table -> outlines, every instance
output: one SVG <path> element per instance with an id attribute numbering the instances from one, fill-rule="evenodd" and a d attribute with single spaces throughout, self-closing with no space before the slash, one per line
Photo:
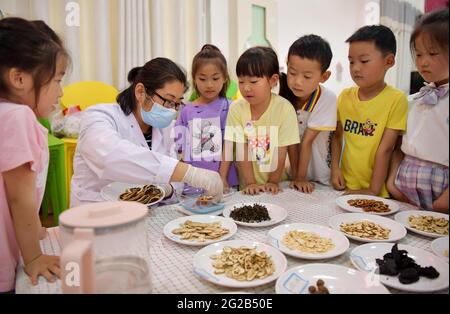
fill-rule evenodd
<path id="1" fill-rule="evenodd" d="M 151 210 L 147 218 L 150 253 L 150 264 L 152 279 L 153 293 L 189 294 L 205 294 L 233 292 L 238 290 L 219 286 L 210 283 L 196 275 L 193 270 L 193 257 L 201 247 L 195 247 L 180 245 L 166 238 L 163 233 L 164 226 L 170 221 L 184 215 L 176 209 L 178 205 L 166 205 Z M 335 206 L 335 199 L 342 193 L 325 186 L 316 185 L 316 190 L 311 194 L 304 194 L 288 188 L 286 181 L 282 184 L 283 192 L 275 196 L 267 194 L 262 194 L 258 196 L 247 196 L 237 192 L 226 202 L 230 204 L 241 202 L 263 202 L 272 203 L 286 208 L 289 216 L 281 223 L 309 223 L 328 226 L 328 219 L 337 214 L 346 212 Z M 32 286 L 29 277 L 23 272 L 23 267 L 19 265 L 16 280 L 16 293 L 46 294 L 61 293 L 60 281 L 49 283 L 41 276 L 37 286 Z M 362 243 L 350 241 L 350 247 L 345 254 L 335 258 L 321 261 L 308 261 L 287 256 L 288 268 L 313 262 L 337 264 L 353 268 L 349 258 L 351 250 Z M 253 228 L 238 226 L 238 231 L 232 239 L 258 241 L 267 243 L 266 233 L 275 226 L 260 228 Z M 46 254 L 55 255 L 60 255 L 60 244 L 58 236 L 58 228 L 48 229 L 48 237 L 41 242 L 42 249 Z M 407 236 L 398 242 L 431 251 L 430 243 L 433 239 L 408 232 Z M 275 282 L 266 285 L 244 290 L 248 293 L 275 293 Z M 399 203 L 401 210 L 412 210 L 417 208 L 404 203 Z M 400 291 L 389 288 L 392 293 L 399 293 Z M 448 289 L 437 293 L 449 293 Z"/>

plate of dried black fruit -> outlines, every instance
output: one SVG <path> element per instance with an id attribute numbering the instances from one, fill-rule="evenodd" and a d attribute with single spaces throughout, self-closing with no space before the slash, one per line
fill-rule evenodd
<path id="1" fill-rule="evenodd" d="M 350 255 L 351 262 L 358 269 L 372 274 L 373 281 L 379 280 L 385 285 L 394 288 L 405 291 L 416 292 L 430 292 L 442 290 L 448 288 L 449 284 L 449 271 L 448 264 L 440 258 L 429 252 L 418 248 L 407 245 L 387 243 L 369 243 L 357 247 L 353 249 Z"/>
<path id="2" fill-rule="evenodd" d="M 226 206 L 223 212 L 223 216 L 234 220 L 236 224 L 251 227 L 265 227 L 273 225 L 278 223 L 284 220 L 287 216 L 287 210 L 279 206 L 273 204 L 265 203 L 252 202 L 250 203 L 240 203 L 232 205 Z"/>

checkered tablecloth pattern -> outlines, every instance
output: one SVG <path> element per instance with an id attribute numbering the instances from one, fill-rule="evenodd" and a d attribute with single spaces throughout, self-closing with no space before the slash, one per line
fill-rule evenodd
<path id="1" fill-rule="evenodd" d="M 153 293 L 166 293 L 181 294 L 188 293 L 199 294 L 222 293 L 236 290 L 215 285 L 206 281 L 195 274 L 193 270 L 193 257 L 200 248 L 178 244 L 166 238 L 163 233 L 164 226 L 172 220 L 184 215 L 176 209 L 180 205 L 169 205 L 152 209 L 147 217 L 150 254 L 150 264 L 152 280 Z M 248 196 L 236 193 L 226 202 L 230 204 L 242 202 L 261 202 L 272 203 L 284 207 L 288 212 L 288 217 L 281 223 L 309 223 L 327 226 L 329 217 L 345 212 L 335 206 L 335 199 L 341 194 L 328 187 L 318 185 L 313 193 L 308 195 L 289 189 L 284 184 L 284 191 L 278 195 L 262 194 L 258 196 Z M 49 283 L 41 277 L 37 286 L 32 286 L 29 277 L 23 272 L 23 267 L 19 265 L 16 282 L 16 293 L 61 293 L 60 282 Z M 274 227 L 253 228 L 238 226 L 238 230 L 232 239 L 258 241 L 268 243 L 266 236 L 267 232 Z M 58 228 L 48 229 L 48 237 L 40 243 L 45 254 L 60 255 Z M 423 249 L 431 252 L 430 244 L 432 239 L 408 232 L 407 236 L 399 242 Z M 337 264 L 353 268 L 349 258 L 350 251 L 361 243 L 350 241 L 351 245 L 345 254 L 332 259 L 313 262 Z M 275 293 L 275 282 L 266 285 L 244 290 L 249 293 Z M 287 257 L 289 268 L 309 263 L 310 261 Z M 411 210 L 416 208 L 404 203 L 399 203 L 401 210 Z M 400 293 L 394 289 L 389 289 L 393 293 Z M 440 292 L 448 294 L 448 289 Z"/>

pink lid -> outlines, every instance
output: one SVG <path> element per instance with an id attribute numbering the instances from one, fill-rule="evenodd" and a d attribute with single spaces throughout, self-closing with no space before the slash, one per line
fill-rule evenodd
<path id="1" fill-rule="evenodd" d="M 137 202 L 124 202 L 106 202 L 94 203 L 72 208 L 63 212 L 59 217 L 59 221 L 61 226 L 72 228 L 103 228 L 116 227 L 140 220 L 145 217 L 148 211 L 147 206 Z"/>

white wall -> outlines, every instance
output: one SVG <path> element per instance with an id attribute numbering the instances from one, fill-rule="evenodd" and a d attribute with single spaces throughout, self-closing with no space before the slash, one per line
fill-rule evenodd
<path id="1" fill-rule="evenodd" d="M 325 85 L 338 94 L 341 90 L 354 84 L 350 76 L 348 68 L 348 45 L 345 41 L 350 35 L 360 27 L 366 24 L 366 16 L 365 7 L 367 3 L 372 2 L 379 3 L 379 1 L 359 0 L 277 0 L 278 6 L 278 53 L 281 65 L 285 68 L 285 63 L 289 47 L 298 38 L 307 34 L 316 34 L 326 39 L 330 44 L 333 54 L 333 59 L 330 68 L 332 75 Z M 337 82 L 336 65 L 339 61 L 343 65 L 342 82 Z M 367 21 L 376 23 L 379 21 Z"/>
<path id="2" fill-rule="evenodd" d="M 229 75 L 236 80 L 235 69 L 235 65 L 239 57 L 246 48 L 246 42 L 251 34 L 252 28 L 252 5 L 258 5 L 266 8 L 266 28 L 267 26 L 266 36 L 273 46 L 277 46 L 278 29 L 277 18 L 278 20 L 277 7 L 277 0 L 209 0 L 210 4 L 210 42 L 220 48 L 228 62 Z"/>
<path id="3" fill-rule="evenodd" d="M 375 17 L 370 17 L 370 7 L 365 6 L 370 3 L 378 5 L 380 0 L 275 0 L 277 16 L 269 16 L 271 22 L 275 21 L 277 30 L 276 42 L 272 43 L 279 56 L 280 66 L 285 69 L 285 62 L 289 46 L 300 36 L 313 33 L 321 36 L 329 41 L 334 55 L 330 69 L 334 73 L 325 85 L 338 94 L 342 89 L 353 85 L 348 68 L 348 45 L 344 42 L 350 35 L 360 27 L 367 24 L 379 24 L 379 12 L 372 12 Z M 233 0 L 211 0 L 211 42 L 220 48 L 229 62 L 229 72 L 234 78 L 235 60 L 233 51 L 242 50 L 241 47 L 235 47 L 236 41 L 231 41 L 229 37 L 230 32 L 233 28 L 232 21 L 236 22 L 236 17 L 231 16 L 233 7 Z M 343 67 L 341 83 L 337 81 L 336 66 L 339 61 Z M 240 19 L 251 21 L 251 12 L 248 10 L 248 17 L 240 16 Z M 253 0 L 237 0 L 241 4 L 253 2 Z"/>
<path id="4" fill-rule="evenodd" d="M 210 0 L 210 20 L 211 28 L 210 32 L 211 36 L 211 43 L 215 44 L 221 51 L 228 61 L 229 55 L 229 6 L 228 1 L 222 0 Z"/>

